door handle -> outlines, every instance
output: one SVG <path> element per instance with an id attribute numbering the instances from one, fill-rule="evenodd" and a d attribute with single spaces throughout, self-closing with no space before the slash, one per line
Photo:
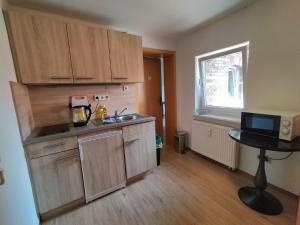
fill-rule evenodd
<path id="1" fill-rule="evenodd" d="M 5 169 L 0 168 L 0 185 L 3 185 L 5 183 L 4 170 Z"/>

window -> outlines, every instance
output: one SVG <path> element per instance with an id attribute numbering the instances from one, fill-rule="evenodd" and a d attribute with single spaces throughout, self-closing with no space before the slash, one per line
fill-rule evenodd
<path id="1" fill-rule="evenodd" d="M 247 55 L 249 42 L 239 45 L 224 49 L 202 55 L 196 57 L 196 109 L 197 113 L 206 112 L 227 110 L 238 111 L 244 107 L 244 77 L 247 67 Z"/>

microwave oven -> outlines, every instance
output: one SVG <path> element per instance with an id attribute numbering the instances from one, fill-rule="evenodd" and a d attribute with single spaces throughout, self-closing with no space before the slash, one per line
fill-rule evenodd
<path id="1" fill-rule="evenodd" d="M 241 130 L 248 132 L 252 132 L 271 137 L 279 139 L 288 141 L 292 141 L 296 137 L 300 135 L 300 112 L 286 112 L 274 111 L 251 110 L 242 112 L 241 117 Z"/>

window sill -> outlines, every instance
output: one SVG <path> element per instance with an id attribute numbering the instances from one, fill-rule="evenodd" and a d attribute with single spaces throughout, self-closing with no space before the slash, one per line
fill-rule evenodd
<path id="1" fill-rule="evenodd" d="M 211 123 L 228 127 L 236 128 L 240 128 L 240 118 L 224 116 L 209 114 L 197 114 L 193 116 L 194 120 L 196 120 Z"/>

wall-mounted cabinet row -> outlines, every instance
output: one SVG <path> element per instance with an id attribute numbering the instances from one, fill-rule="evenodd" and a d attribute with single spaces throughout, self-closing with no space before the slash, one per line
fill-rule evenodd
<path id="1" fill-rule="evenodd" d="M 9 37 L 14 58 L 15 66 L 19 82 L 26 84 L 43 84 L 106 83 L 143 82 L 142 40 L 141 36 L 131 35 L 123 32 L 108 30 L 99 26 L 85 23 L 75 22 L 67 22 L 54 16 L 44 15 L 40 13 L 35 14 L 23 11 L 12 10 L 5 12 L 5 16 L 9 31 Z"/>

